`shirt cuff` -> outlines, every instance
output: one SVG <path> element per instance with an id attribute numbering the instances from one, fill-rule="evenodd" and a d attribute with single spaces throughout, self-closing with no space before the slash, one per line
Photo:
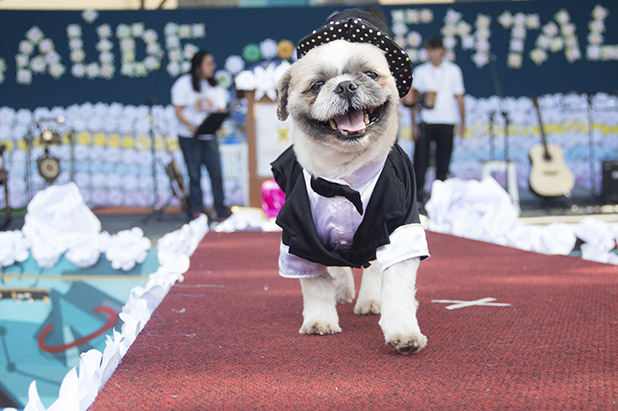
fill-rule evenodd
<path id="1" fill-rule="evenodd" d="M 279 275 L 285 278 L 316 278 L 323 274 L 326 270 L 326 266 L 306 260 L 302 258 L 289 253 L 289 247 L 281 242 L 280 246 L 279 267 Z"/>
<path id="2" fill-rule="evenodd" d="M 429 253 L 424 228 L 419 224 L 408 224 L 397 228 L 389 237 L 390 243 L 378 248 L 376 252 L 377 259 L 383 271 L 393 265 L 411 258 L 419 258 L 424 259 L 429 257 Z"/>

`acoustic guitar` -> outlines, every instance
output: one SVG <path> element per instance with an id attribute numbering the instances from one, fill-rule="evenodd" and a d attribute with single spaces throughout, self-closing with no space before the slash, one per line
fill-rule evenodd
<path id="1" fill-rule="evenodd" d="M 529 185 L 532 192 L 541 197 L 552 197 L 565 196 L 569 195 L 574 186 L 574 177 L 564 161 L 562 148 L 558 145 L 554 144 L 548 144 L 546 138 L 538 100 L 535 96 L 531 98 L 536 111 L 542 142 L 531 147 L 529 154 L 531 164 L 531 168 L 529 178 Z"/>
<path id="2" fill-rule="evenodd" d="M 164 167 L 166 174 L 169 178 L 171 191 L 175 197 L 179 200 L 182 210 L 190 216 L 191 211 L 188 199 L 188 195 L 183 176 L 174 158 L 172 150 L 164 134 L 159 128 L 152 116 L 148 113 L 148 119 L 152 127 L 161 138 L 165 149 L 170 159 L 168 163 Z"/>

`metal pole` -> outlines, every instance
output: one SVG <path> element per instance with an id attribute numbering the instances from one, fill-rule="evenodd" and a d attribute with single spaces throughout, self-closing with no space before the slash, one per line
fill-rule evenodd
<path id="1" fill-rule="evenodd" d="M 590 176 L 590 180 L 591 188 L 590 186 L 591 199 L 594 200 L 595 196 L 595 190 L 596 182 L 594 166 L 594 160 L 595 156 L 594 149 L 594 143 L 593 124 L 594 120 L 593 113 L 594 108 L 593 107 L 590 93 L 586 93 L 587 100 L 588 106 L 588 122 L 589 144 L 589 160 Z"/>

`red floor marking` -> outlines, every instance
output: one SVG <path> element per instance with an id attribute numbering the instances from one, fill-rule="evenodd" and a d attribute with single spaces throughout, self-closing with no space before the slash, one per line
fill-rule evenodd
<path id="1" fill-rule="evenodd" d="M 117 315 L 115 311 L 108 307 L 98 306 L 93 309 L 93 311 L 107 313 L 109 317 L 105 324 L 98 330 L 88 335 L 78 339 L 71 343 L 53 346 L 49 346 L 44 343 L 44 339 L 54 326 L 53 322 L 44 328 L 38 340 L 40 349 L 49 353 L 56 353 L 68 350 L 68 349 L 79 346 L 103 334 L 114 326 L 117 320 Z"/>

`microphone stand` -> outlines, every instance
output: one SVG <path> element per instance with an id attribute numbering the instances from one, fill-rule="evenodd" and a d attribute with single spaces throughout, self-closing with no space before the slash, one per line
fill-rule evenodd
<path id="1" fill-rule="evenodd" d="M 144 225 L 152 218 L 156 216 L 159 221 L 163 214 L 163 208 L 159 203 L 159 190 L 157 178 L 156 149 L 155 145 L 156 141 L 156 137 L 153 112 L 153 107 L 157 100 L 156 96 L 158 91 L 161 78 L 162 68 L 159 68 L 156 73 L 153 84 L 152 91 L 152 95 L 146 99 L 146 103 L 148 106 L 149 120 L 149 132 L 151 143 L 152 167 L 153 191 L 153 204 L 152 206 L 153 210 L 143 221 Z"/>
<path id="2" fill-rule="evenodd" d="M 152 168 L 153 190 L 153 202 L 152 207 L 153 211 L 142 221 L 146 223 L 152 218 L 156 216 L 158 220 L 161 218 L 162 210 L 158 202 L 159 193 L 157 177 L 156 152 L 155 142 L 156 144 L 156 137 L 154 127 L 151 121 L 149 123 L 149 133 L 151 144 L 151 154 L 152 158 L 151 162 Z M 156 97 L 149 97 L 146 102 L 148 106 L 148 112 L 151 119 L 153 118 L 153 106 L 156 102 Z"/>
<path id="3" fill-rule="evenodd" d="M 507 111 L 503 109 L 503 103 L 504 97 L 501 88 L 500 82 L 495 64 L 495 56 L 490 57 L 490 67 L 492 78 L 493 83 L 496 94 L 499 99 L 499 103 L 500 113 L 504 119 L 504 146 L 505 150 L 504 155 L 504 160 L 507 164 L 510 163 L 509 148 L 509 134 L 508 130 L 510 123 L 509 117 Z"/>
<path id="4" fill-rule="evenodd" d="M 508 113 L 508 112 L 504 110 L 500 112 L 504 119 L 504 155 L 505 161 L 508 165 L 510 163 L 509 142 L 509 133 L 510 119 Z"/>
<path id="5" fill-rule="evenodd" d="M 594 115 L 594 107 L 592 103 L 592 98 L 590 92 L 586 92 L 587 111 L 588 121 L 589 164 L 590 174 L 590 194 L 592 199 L 596 198 L 595 194 L 596 180 L 594 170 L 594 161 L 595 157 L 594 146 L 594 137 L 593 133 Z"/>
<path id="6" fill-rule="evenodd" d="M 495 111 L 491 111 L 489 115 L 489 141 L 490 155 L 489 157 L 490 161 L 496 160 L 495 159 L 495 144 L 494 123 L 494 118 L 496 113 Z"/>
<path id="7" fill-rule="evenodd" d="M 492 79 L 496 94 L 499 99 L 499 112 L 502 116 L 504 120 L 504 160 L 500 161 L 494 159 L 494 120 L 496 113 L 494 110 L 490 114 L 489 126 L 490 142 L 490 160 L 483 165 L 482 177 L 490 175 L 492 171 L 504 171 L 507 191 L 511 197 L 513 204 L 520 211 L 519 194 L 515 165 L 510 161 L 509 144 L 509 131 L 510 121 L 508 113 L 503 107 L 504 96 L 503 96 L 495 64 L 496 57 L 492 56 L 490 60 L 490 68 Z"/>

